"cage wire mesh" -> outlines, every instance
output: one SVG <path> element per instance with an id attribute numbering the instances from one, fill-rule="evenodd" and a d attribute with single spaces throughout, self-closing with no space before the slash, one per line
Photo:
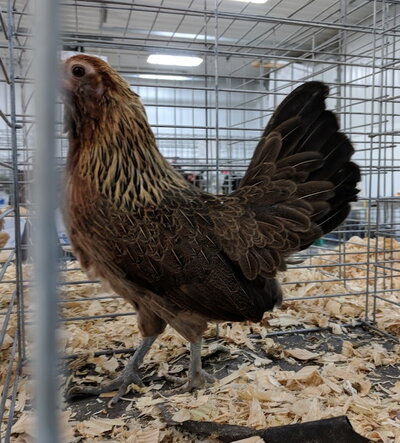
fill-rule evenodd
<path id="1" fill-rule="evenodd" d="M 348 317 L 347 326 L 366 325 L 391 337 L 399 334 L 400 181 L 399 130 L 398 126 L 400 74 L 397 56 L 400 44 L 400 1 L 355 1 L 295 0 L 271 1 L 262 5 L 229 1 L 203 1 L 153 0 L 148 2 L 77 0 L 62 2 L 62 43 L 64 51 L 82 51 L 103 57 L 124 76 L 143 101 L 161 152 L 193 184 L 213 193 L 228 193 L 235 189 L 248 164 L 258 140 L 272 112 L 289 92 L 304 81 L 321 80 L 330 86 L 329 108 L 335 110 L 344 131 L 354 143 L 357 161 L 362 170 L 361 195 L 345 224 L 306 251 L 300 264 L 283 279 L 284 290 L 301 288 L 305 290 L 289 293 L 286 303 L 290 306 L 309 300 L 357 298 L 358 315 Z M 3 1 L 1 5 L 1 77 L 0 176 L 3 231 L 11 236 L 2 248 L 0 334 L 1 360 L 0 416 L 1 440 L 10 441 L 11 427 L 22 410 L 29 407 L 29 402 L 16 401 L 27 353 L 25 326 L 29 321 L 30 310 L 23 300 L 30 286 L 28 254 L 31 209 L 28 186 L 31 179 L 34 124 L 32 74 L 32 39 L 30 1 Z M 104 306 L 117 295 L 96 290 L 90 296 L 84 295 L 86 287 L 100 284 L 78 276 L 79 265 L 72 257 L 59 213 L 57 221 L 61 254 L 61 321 L 71 325 L 136 315 L 130 310 L 100 313 L 91 309 L 94 302 Z M 162 67 L 145 63 L 150 53 L 200 56 L 204 62 L 196 68 Z M 60 105 L 57 144 L 57 166 L 62 170 L 67 152 Z M 117 337 L 114 343 L 99 343 L 96 354 L 132 351 L 117 345 Z M 271 334 L 292 333 L 310 328 L 307 323 L 275 329 Z M 311 327 L 329 328 L 331 322 L 325 318 Z M 314 283 L 319 285 L 318 293 L 310 295 L 306 292 Z M 384 316 L 390 310 L 391 318 Z"/>

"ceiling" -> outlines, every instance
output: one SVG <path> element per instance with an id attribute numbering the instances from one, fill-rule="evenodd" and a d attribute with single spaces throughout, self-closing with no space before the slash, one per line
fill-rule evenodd
<path id="1" fill-rule="evenodd" d="M 341 32 L 334 24 L 346 23 L 350 34 L 353 25 L 366 26 L 373 9 L 373 2 L 362 0 L 343 1 L 319 0 L 268 0 L 264 5 L 230 0 L 124 0 L 119 1 L 67 0 L 62 2 L 60 22 L 64 48 L 105 55 L 114 66 L 133 72 L 167 72 L 172 70 L 168 67 L 155 67 L 146 62 L 148 54 L 156 52 L 162 52 L 185 55 L 200 55 L 206 61 L 197 68 L 178 68 L 171 71 L 195 74 L 215 74 L 215 55 L 218 54 L 218 75 L 256 75 L 260 71 L 250 64 L 255 61 L 262 61 L 262 68 L 267 70 L 298 57 L 303 61 L 311 57 L 310 50 L 317 50 L 320 58 L 330 58 L 339 50 L 338 41 Z M 32 17 L 28 13 L 32 2 L 28 0 L 15 0 L 17 36 L 22 45 L 30 40 Z M 7 1 L 0 1 L 3 12 L 7 7 Z M 345 4 L 346 11 L 341 10 L 340 4 Z"/>

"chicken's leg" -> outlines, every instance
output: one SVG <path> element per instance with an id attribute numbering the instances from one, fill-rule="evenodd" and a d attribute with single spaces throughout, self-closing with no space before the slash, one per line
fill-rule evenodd
<path id="1" fill-rule="evenodd" d="M 88 386 L 83 387 L 75 386 L 68 390 L 67 395 L 67 399 L 90 396 L 112 391 L 118 390 L 118 393 L 113 397 L 109 403 L 109 405 L 113 405 L 119 401 L 121 397 L 125 394 L 128 387 L 131 383 L 133 383 L 139 386 L 143 385 L 138 369 L 148 351 L 158 336 L 158 334 L 150 337 L 145 337 L 140 344 L 133 356 L 128 363 L 122 375 L 118 377 L 114 380 L 107 384 L 94 387 Z"/>
<path id="2" fill-rule="evenodd" d="M 185 392 L 189 392 L 195 389 L 203 387 L 208 383 L 212 383 L 215 382 L 215 378 L 202 369 L 201 356 L 201 351 L 202 339 L 200 338 L 197 342 L 191 343 L 190 350 L 190 364 L 189 368 L 188 379 L 187 379 L 166 375 L 167 380 L 171 381 L 175 383 L 186 383 L 179 391 Z"/>

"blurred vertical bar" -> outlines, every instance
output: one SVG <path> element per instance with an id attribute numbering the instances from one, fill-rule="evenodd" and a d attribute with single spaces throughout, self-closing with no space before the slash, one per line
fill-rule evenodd
<path id="1" fill-rule="evenodd" d="M 36 48 L 35 53 L 36 97 L 36 142 L 35 165 L 34 202 L 35 209 L 34 220 L 33 254 L 35 271 L 36 335 L 35 372 L 36 380 L 35 405 L 37 417 L 37 429 L 36 438 L 39 443 L 55 443 L 59 441 L 57 412 L 58 406 L 56 331 L 57 325 L 57 258 L 55 216 L 57 197 L 57 181 L 55 157 L 56 143 L 55 135 L 56 98 L 59 81 L 59 70 L 57 61 L 59 4 L 58 0 L 36 0 L 35 19 L 35 30 Z"/>

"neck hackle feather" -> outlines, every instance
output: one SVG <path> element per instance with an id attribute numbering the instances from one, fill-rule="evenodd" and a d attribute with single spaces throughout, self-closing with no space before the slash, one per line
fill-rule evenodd
<path id="1" fill-rule="evenodd" d="M 68 167 L 70 171 L 84 179 L 90 180 L 98 192 L 109 199 L 117 207 L 130 209 L 156 206 L 161 202 L 163 193 L 168 190 L 179 190 L 190 186 L 177 171 L 167 162 L 158 149 L 153 132 L 148 122 L 146 113 L 138 95 L 130 90 L 128 83 L 110 69 L 101 71 L 102 80 L 105 84 L 105 91 L 100 98 L 88 96 L 79 89 L 66 106 L 66 118 L 71 147 Z"/>

